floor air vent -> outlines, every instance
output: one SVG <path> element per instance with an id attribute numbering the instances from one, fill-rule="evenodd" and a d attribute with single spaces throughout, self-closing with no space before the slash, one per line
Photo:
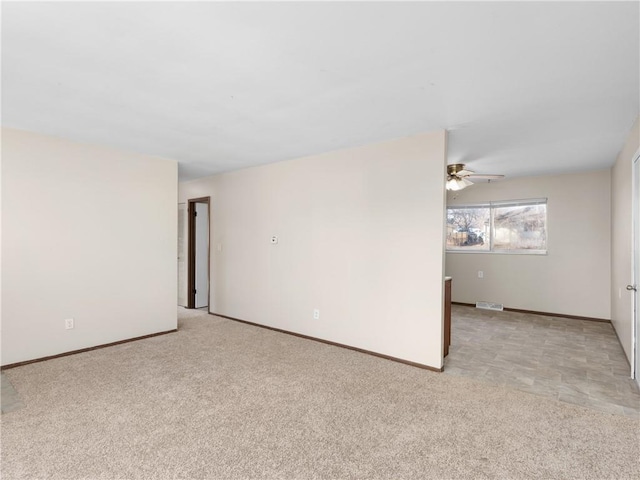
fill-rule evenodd
<path id="1" fill-rule="evenodd" d="M 483 309 L 493 310 L 498 311 L 503 311 L 503 304 L 500 304 L 488 302 L 476 302 L 476 308 Z"/>

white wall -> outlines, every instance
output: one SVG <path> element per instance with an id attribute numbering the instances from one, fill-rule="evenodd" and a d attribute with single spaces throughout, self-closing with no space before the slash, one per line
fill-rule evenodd
<path id="1" fill-rule="evenodd" d="M 453 277 L 452 292 L 453 301 L 468 303 L 483 301 L 503 303 L 505 307 L 606 319 L 610 319 L 610 170 L 565 175 L 526 177 L 490 183 L 479 183 L 456 193 L 448 192 L 448 205 L 533 198 L 548 198 L 548 255 L 538 255 L 446 253 L 446 274 Z M 485 273 L 481 280 L 476 273 L 481 270 Z"/>
<path id="2" fill-rule="evenodd" d="M 632 282 L 632 159 L 640 145 L 640 117 L 635 123 L 612 169 L 611 184 L 611 201 L 612 229 L 611 240 L 612 244 L 611 259 L 611 319 L 628 358 L 631 359 L 632 343 L 632 295 L 624 289 Z"/>
<path id="3" fill-rule="evenodd" d="M 28 132 L 2 128 L 2 365 L 10 364 L 176 328 L 177 163 L 173 161 L 72 142 Z M 75 329 L 64 330 L 64 318 L 75 318 Z"/>
<path id="4" fill-rule="evenodd" d="M 442 367 L 442 313 L 444 185 L 446 134 L 441 131 L 383 143 L 248 169 L 180 184 L 180 201 L 211 195 L 211 261 L 212 283 L 211 300 L 216 313 L 356 347 L 438 368 Z M 316 308 L 320 310 L 320 320 L 314 320 L 311 315 Z M 270 238 L 278 235 L 279 244 L 271 245 Z"/>
<path id="5" fill-rule="evenodd" d="M 188 258 L 188 225 L 187 206 L 184 202 L 178 205 L 178 291 L 178 305 L 181 306 L 186 307 L 188 303 L 187 295 L 188 293 L 188 280 L 187 276 Z"/>

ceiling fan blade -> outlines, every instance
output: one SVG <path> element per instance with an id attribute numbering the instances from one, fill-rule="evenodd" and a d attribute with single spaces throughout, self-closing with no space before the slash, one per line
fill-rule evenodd
<path id="1" fill-rule="evenodd" d="M 461 183 L 462 181 L 466 187 L 467 186 L 473 185 L 473 182 L 469 180 L 469 179 L 465 177 L 461 177 L 460 179 Z"/>
<path id="2" fill-rule="evenodd" d="M 505 175 L 485 174 L 472 174 L 471 176 L 470 174 L 470 179 L 475 180 L 498 180 L 502 179 L 506 176 Z"/>
<path id="3" fill-rule="evenodd" d="M 460 177 L 464 177 L 467 176 L 475 174 L 473 173 L 475 172 L 468 170 L 464 169 L 457 172 L 456 175 Z"/>

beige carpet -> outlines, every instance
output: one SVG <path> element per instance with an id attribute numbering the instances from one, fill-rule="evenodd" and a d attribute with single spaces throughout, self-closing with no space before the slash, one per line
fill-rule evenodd
<path id="1" fill-rule="evenodd" d="M 493 387 L 468 378 L 447 376 L 203 314 L 184 311 L 176 333 L 5 371 L 26 407 L 2 415 L 2 479 L 238 479 L 261 478 L 306 479 L 450 479 L 467 478 L 622 479 L 639 477 L 639 419 L 603 413 L 502 387 Z"/>

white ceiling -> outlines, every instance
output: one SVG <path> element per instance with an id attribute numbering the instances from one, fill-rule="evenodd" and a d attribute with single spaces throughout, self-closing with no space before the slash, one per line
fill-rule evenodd
<path id="1" fill-rule="evenodd" d="M 610 167 L 639 112 L 639 2 L 504 3 L 306 3 L 100 2 L 30 3 L 2 2 L 2 125 L 179 160 L 181 180 L 444 128 L 449 130 L 449 163 L 463 162 L 478 172 L 518 176 Z"/>

